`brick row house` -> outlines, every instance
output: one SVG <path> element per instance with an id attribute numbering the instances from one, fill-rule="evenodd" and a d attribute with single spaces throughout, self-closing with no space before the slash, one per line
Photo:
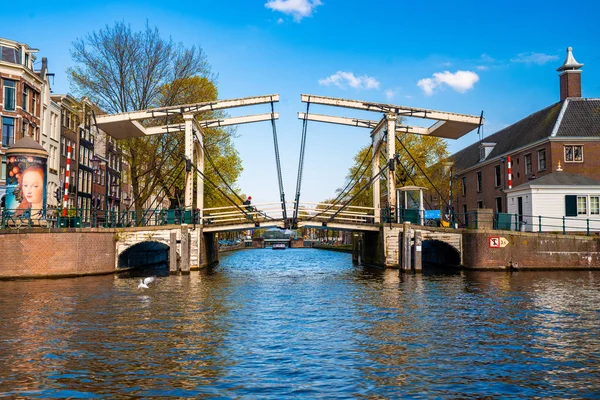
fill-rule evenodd
<path id="1" fill-rule="evenodd" d="M 478 209 L 486 209 L 517 216 L 518 224 L 527 226 L 526 230 L 559 231 L 562 224 L 559 220 L 565 217 L 584 219 L 598 218 L 596 229 L 600 231 L 600 99 L 586 98 L 581 97 L 581 64 L 577 63 L 569 47 L 565 62 L 558 68 L 560 85 L 560 101 L 534 113 L 462 150 L 452 156 L 455 191 L 453 195 L 454 212 L 464 216 Z M 509 159 L 512 169 L 512 182 L 508 179 Z"/>
<path id="2" fill-rule="evenodd" d="M 2 125 L 2 140 L 0 148 L 0 156 L 2 160 L 2 169 L 0 173 L 0 196 L 4 196 L 6 191 L 6 169 L 7 163 L 6 150 L 17 141 L 27 135 L 33 137 L 39 144 L 42 122 L 41 107 L 40 102 L 45 83 L 42 77 L 33 70 L 37 50 L 30 47 L 26 44 L 0 38 L 0 117 Z"/>
<path id="3" fill-rule="evenodd" d="M 94 127 L 91 109 L 100 114 L 99 109 L 85 98 L 79 100 L 68 94 L 53 94 L 49 80 L 54 74 L 49 73 L 47 59 L 42 57 L 40 71 L 33 71 L 37 51 L 26 44 L 0 38 L 0 119 L 2 123 L 2 142 L 0 148 L 2 167 L 0 174 L 0 195 L 3 199 L 6 191 L 7 162 L 5 153 L 8 148 L 26 135 L 30 136 L 48 152 L 46 201 L 47 215 L 52 216 L 52 210 L 62 206 L 65 184 L 68 146 L 71 147 L 69 192 L 66 206 L 79 209 L 85 223 L 90 223 L 94 209 L 102 216 L 98 222 L 103 222 L 106 210 L 120 211 L 131 198 L 130 186 L 122 183 L 123 168 L 128 168 L 123 161 L 123 153 L 116 141 Z M 99 165 L 95 167 L 93 160 L 100 160 Z"/>

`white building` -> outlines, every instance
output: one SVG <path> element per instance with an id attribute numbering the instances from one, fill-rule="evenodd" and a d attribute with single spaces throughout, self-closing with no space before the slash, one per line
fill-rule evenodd
<path id="1" fill-rule="evenodd" d="M 562 171 L 560 166 L 553 172 L 520 185 L 514 188 L 505 190 L 507 196 L 508 212 L 511 216 L 511 229 L 519 228 L 524 231 L 537 232 L 600 232 L 600 181 L 591 178 Z"/>

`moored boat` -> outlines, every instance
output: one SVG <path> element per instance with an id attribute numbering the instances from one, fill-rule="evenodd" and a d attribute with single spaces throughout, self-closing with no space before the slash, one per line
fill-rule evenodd
<path id="1" fill-rule="evenodd" d="M 275 250 L 281 250 L 286 249 L 287 246 L 283 243 L 276 243 L 272 245 L 272 249 Z"/>

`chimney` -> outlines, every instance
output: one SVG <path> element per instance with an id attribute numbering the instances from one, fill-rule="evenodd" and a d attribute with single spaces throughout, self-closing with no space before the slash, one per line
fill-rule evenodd
<path id="1" fill-rule="evenodd" d="M 572 47 L 567 47 L 567 56 L 562 66 L 557 69 L 560 73 L 560 100 L 562 101 L 569 97 L 581 97 L 581 72 L 580 68 L 584 65 L 577 62 L 573 56 L 572 51 Z"/>

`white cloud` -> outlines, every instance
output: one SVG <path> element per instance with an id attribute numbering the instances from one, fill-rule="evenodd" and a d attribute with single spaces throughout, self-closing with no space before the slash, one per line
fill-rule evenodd
<path id="1" fill-rule="evenodd" d="M 520 63 L 535 64 L 542 65 L 548 62 L 558 60 L 559 57 L 556 55 L 550 55 L 542 53 L 537 53 L 530 52 L 526 53 L 520 53 L 514 58 L 509 61 L 516 63 Z"/>
<path id="2" fill-rule="evenodd" d="M 283 24 L 284 22 L 283 18 L 279 18 L 277 21 L 278 24 Z"/>
<path id="3" fill-rule="evenodd" d="M 360 76 L 356 76 L 351 72 L 338 71 L 334 74 L 324 79 L 320 79 L 318 82 L 320 85 L 327 86 L 333 85 L 338 87 L 344 89 L 348 86 L 357 89 L 379 89 L 380 83 L 374 78 L 366 75 Z"/>
<path id="4" fill-rule="evenodd" d="M 396 91 L 391 89 L 388 89 L 384 91 L 386 98 L 389 100 L 391 100 L 395 97 L 397 92 Z"/>
<path id="5" fill-rule="evenodd" d="M 489 68 L 488 66 L 480 65 L 476 66 L 476 69 L 482 71 L 488 70 Z"/>
<path id="6" fill-rule="evenodd" d="M 479 81 L 479 77 L 475 72 L 469 71 L 460 71 L 453 73 L 447 71 L 434 73 L 432 78 L 426 78 L 419 80 L 417 84 L 423 91 L 425 95 L 429 96 L 433 94 L 435 89 L 446 85 L 460 93 L 464 93 L 473 88 L 474 84 Z"/>
<path id="7" fill-rule="evenodd" d="M 299 22 L 302 18 L 311 16 L 314 9 L 318 6 L 322 4 L 321 0 L 269 0 L 265 3 L 265 7 L 272 9 L 272 10 L 281 12 L 285 14 L 292 15 L 295 21 Z"/>
<path id="8" fill-rule="evenodd" d="M 491 63 L 495 62 L 495 59 L 488 55 L 484 53 L 482 54 L 481 54 L 480 58 L 482 62 L 486 62 Z"/>

